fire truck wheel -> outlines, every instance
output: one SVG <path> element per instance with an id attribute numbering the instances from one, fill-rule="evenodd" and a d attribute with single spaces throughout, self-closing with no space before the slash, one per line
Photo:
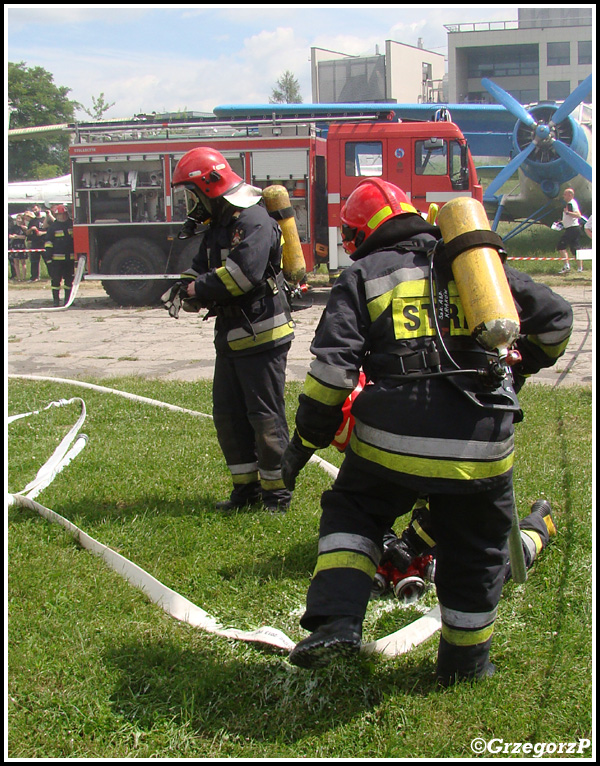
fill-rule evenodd
<path id="1" fill-rule="evenodd" d="M 102 260 L 101 273 L 135 275 L 164 273 L 166 257 L 160 247 L 148 240 L 141 238 L 132 237 L 118 241 L 108 248 Z M 162 280 L 130 280 L 118 281 L 108 280 L 102 282 L 103 287 L 108 295 L 118 304 L 124 306 L 136 306 L 153 305 L 159 303 L 160 297 L 166 290 L 170 283 Z"/>

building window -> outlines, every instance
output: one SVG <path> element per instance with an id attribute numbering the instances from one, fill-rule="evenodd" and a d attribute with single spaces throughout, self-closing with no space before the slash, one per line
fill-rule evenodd
<path id="1" fill-rule="evenodd" d="M 468 57 L 467 72 L 467 77 L 479 79 L 483 77 L 493 78 L 511 76 L 539 75 L 539 56 L 538 45 L 532 44 L 530 45 L 506 45 L 494 47 L 487 46 L 466 49 Z"/>
<path id="2" fill-rule="evenodd" d="M 570 95 L 570 81 L 548 81 L 547 86 L 547 97 L 549 100 L 560 101 L 564 100 Z"/>
<path id="3" fill-rule="evenodd" d="M 345 172 L 346 176 L 357 177 L 359 176 L 364 177 L 381 176 L 383 171 L 383 154 L 381 142 L 347 142 L 345 145 Z"/>
<path id="4" fill-rule="evenodd" d="M 591 41 L 578 41 L 578 65 L 592 65 L 592 45 Z"/>
<path id="5" fill-rule="evenodd" d="M 385 56 L 375 56 L 363 58 L 356 57 L 320 62 L 318 68 L 319 99 L 321 103 L 360 102 L 381 102 L 385 100 Z"/>
<path id="6" fill-rule="evenodd" d="M 548 66 L 570 65 L 570 42 L 549 42 L 547 45 L 547 62 Z"/>
<path id="7" fill-rule="evenodd" d="M 528 104 L 540 101 L 539 89 L 527 89 L 503 88 L 522 104 Z M 473 91 L 469 92 L 465 103 L 496 103 L 487 91 Z"/>

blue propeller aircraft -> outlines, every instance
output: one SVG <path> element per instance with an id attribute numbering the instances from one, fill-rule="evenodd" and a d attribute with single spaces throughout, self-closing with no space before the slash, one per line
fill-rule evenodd
<path id="1" fill-rule="evenodd" d="M 587 215 L 591 214 L 592 180 L 592 148 L 591 117 L 588 123 L 576 120 L 572 115 L 592 89 L 592 75 L 589 75 L 562 103 L 542 102 L 526 108 L 507 92 L 487 78 L 482 79 L 482 86 L 517 120 L 512 133 L 513 157 L 486 188 L 483 201 L 489 213 L 494 215 L 494 230 L 500 220 L 520 221 L 520 225 L 503 239 L 513 236 L 534 223 L 552 224 L 562 211 L 562 193 L 566 187 L 573 188 L 581 209 Z M 517 191 L 499 194 L 502 187 L 516 174 L 518 178 Z"/>

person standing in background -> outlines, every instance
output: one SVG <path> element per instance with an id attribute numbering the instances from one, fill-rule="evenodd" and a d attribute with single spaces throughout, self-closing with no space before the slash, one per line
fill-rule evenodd
<path id="1" fill-rule="evenodd" d="M 557 246 L 557 250 L 565 262 L 559 274 L 570 272 L 569 253 L 569 249 L 573 257 L 576 257 L 576 252 L 579 245 L 579 238 L 580 234 L 579 221 L 581 214 L 573 189 L 568 188 L 563 191 L 563 197 L 565 204 L 562 219 L 563 230 Z M 581 261 L 578 261 L 578 270 L 583 271 L 583 265 Z"/>

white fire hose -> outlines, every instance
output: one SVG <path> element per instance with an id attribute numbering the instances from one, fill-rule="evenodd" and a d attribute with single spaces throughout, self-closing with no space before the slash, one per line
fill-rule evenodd
<path id="1" fill-rule="evenodd" d="M 85 403 L 79 397 L 50 403 L 45 409 L 8 417 L 8 422 L 38 414 L 47 409 L 79 402 L 81 406 L 81 413 L 77 421 L 33 480 L 21 492 L 8 495 L 8 504 L 35 510 L 47 520 L 61 525 L 74 536 L 82 547 L 101 557 L 106 564 L 132 584 L 144 592 L 150 600 L 176 619 L 213 634 L 231 639 L 268 645 L 289 652 L 296 645 L 285 633 L 276 628 L 264 626 L 252 631 L 245 631 L 233 628 L 225 628 L 204 610 L 163 584 L 138 566 L 90 536 L 62 516 L 38 503 L 33 499 L 86 447 L 87 437 L 79 432 L 86 417 Z M 366 654 L 378 653 L 388 658 L 404 654 L 434 634 L 442 626 L 438 605 L 420 618 L 398 631 L 372 642 L 363 644 L 361 651 Z M 114 394 L 149 404 L 202 417 L 212 416 L 148 398 L 113 389 L 78 381 L 31 375 L 8 375 L 9 378 L 59 382 Z M 313 455 L 311 460 L 333 477 L 337 476 L 338 469 L 323 459 Z"/>
<path id="2" fill-rule="evenodd" d="M 75 299 L 79 287 L 82 280 L 86 265 L 86 258 L 82 255 L 78 261 L 71 290 L 71 293 L 68 302 L 63 306 L 31 308 L 12 308 L 6 309 L 12 313 L 24 313 L 44 311 L 50 311 L 52 312 L 63 311 L 69 308 Z"/>

